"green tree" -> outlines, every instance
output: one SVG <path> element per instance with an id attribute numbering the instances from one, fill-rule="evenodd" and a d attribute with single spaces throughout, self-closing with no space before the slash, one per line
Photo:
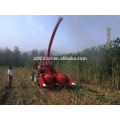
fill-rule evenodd
<path id="1" fill-rule="evenodd" d="M 14 47 L 13 58 L 13 66 L 21 66 L 22 62 L 21 59 L 21 55 L 18 47 Z"/>
<path id="2" fill-rule="evenodd" d="M 31 54 L 30 58 L 32 61 L 34 57 L 38 57 L 38 50 L 37 49 L 33 49 Z"/>
<path id="3" fill-rule="evenodd" d="M 22 59 L 22 64 L 23 66 L 26 65 L 26 64 L 29 59 L 29 55 L 25 52 L 24 54 L 23 52 Z"/>

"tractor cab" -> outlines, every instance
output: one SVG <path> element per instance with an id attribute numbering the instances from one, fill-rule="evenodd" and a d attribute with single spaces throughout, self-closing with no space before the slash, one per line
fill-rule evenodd
<path id="1" fill-rule="evenodd" d="M 36 63 L 36 69 L 38 69 L 42 72 L 40 73 L 47 73 L 52 72 L 56 70 L 54 67 L 54 60 L 51 56 L 49 61 L 48 57 L 40 57 L 39 56 L 40 60 L 37 60 Z"/>
<path id="2" fill-rule="evenodd" d="M 51 73 L 55 74 L 56 72 L 55 71 L 56 69 L 54 67 L 54 60 L 51 56 L 50 58 L 46 57 L 46 61 L 45 70 L 46 73 Z"/>

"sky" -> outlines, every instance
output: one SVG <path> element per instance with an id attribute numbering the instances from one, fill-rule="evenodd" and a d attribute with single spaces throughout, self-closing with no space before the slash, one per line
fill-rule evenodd
<path id="1" fill-rule="evenodd" d="M 63 20 L 60 24 L 55 35 L 51 49 L 57 51 L 61 53 L 65 53 L 81 51 L 87 48 L 95 47 L 99 45 L 106 44 L 107 40 L 107 27 L 111 27 L 111 40 L 113 40 L 120 36 L 120 15 L 116 16 L 117 15 L 61 15 L 62 18 L 63 16 Z M 54 28 L 57 21 L 60 16 L 56 15 L 0 15 L 0 48 L 5 48 L 7 47 L 13 51 L 15 46 L 19 47 L 20 52 L 21 51 L 30 51 L 34 49 L 38 49 L 39 50 L 44 49 L 48 49 L 49 41 Z"/>

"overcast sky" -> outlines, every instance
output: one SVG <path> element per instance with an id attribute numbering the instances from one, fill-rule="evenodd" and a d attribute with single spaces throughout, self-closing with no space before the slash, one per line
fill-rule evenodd
<path id="1" fill-rule="evenodd" d="M 64 18 L 60 25 L 56 33 L 52 46 L 52 50 L 54 50 L 60 52 L 66 52 L 64 53 L 71 52 L 75 52 L 84 50 L 86 48 L 94 47 L 99 45 L 106 44 L 107 40 L 107 27 L 111 27 L 111 40 L 115 39 L 120 36 L 120 16 L 108 16 L 104 15 L 104 16 L 91 15 L 89 16 L 85 15 L 85 16 L 81 15 L 75 16 L 77 15 L 64 16 L 60 15 Z M 57 21 L 60 16 L 54 15 L 29 15 L 31 16 L 23 15 L 3 15 L 5 16 L 0 15 L 0 48 L 4 48 L 7 47 L 13 50 L 15 46 L 19 47 L 20 51 L 29 51 L 33 49 L 37 49 L 39 50 L 48 48 L 49 41 L 55 25 Z"/>

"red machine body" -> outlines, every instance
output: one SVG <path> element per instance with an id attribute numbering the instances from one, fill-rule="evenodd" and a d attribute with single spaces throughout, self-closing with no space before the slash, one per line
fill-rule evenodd
<path id="1" fill-rule="evenodd" d="M 59 17 L 54 29 L 50 40 L 47 53 L 47 57 L 38 57 L 42 59 L 36 61 L 36 66 L 37 72 L 34 72 L 34 78 L 32 75 L 34 82 L 35 82 L 42 86 L 51 85 L 75 85 L 75 83 L 73 83 L 69 76 L 66 75 L 61 73 L 57 73 L 55 68 L 54 67 L 54 62 L 53 58 L 50 57 L 50 52 L 53 40 L 58 27 L 60 23 L 63 19 L 62 17 Z"/>

